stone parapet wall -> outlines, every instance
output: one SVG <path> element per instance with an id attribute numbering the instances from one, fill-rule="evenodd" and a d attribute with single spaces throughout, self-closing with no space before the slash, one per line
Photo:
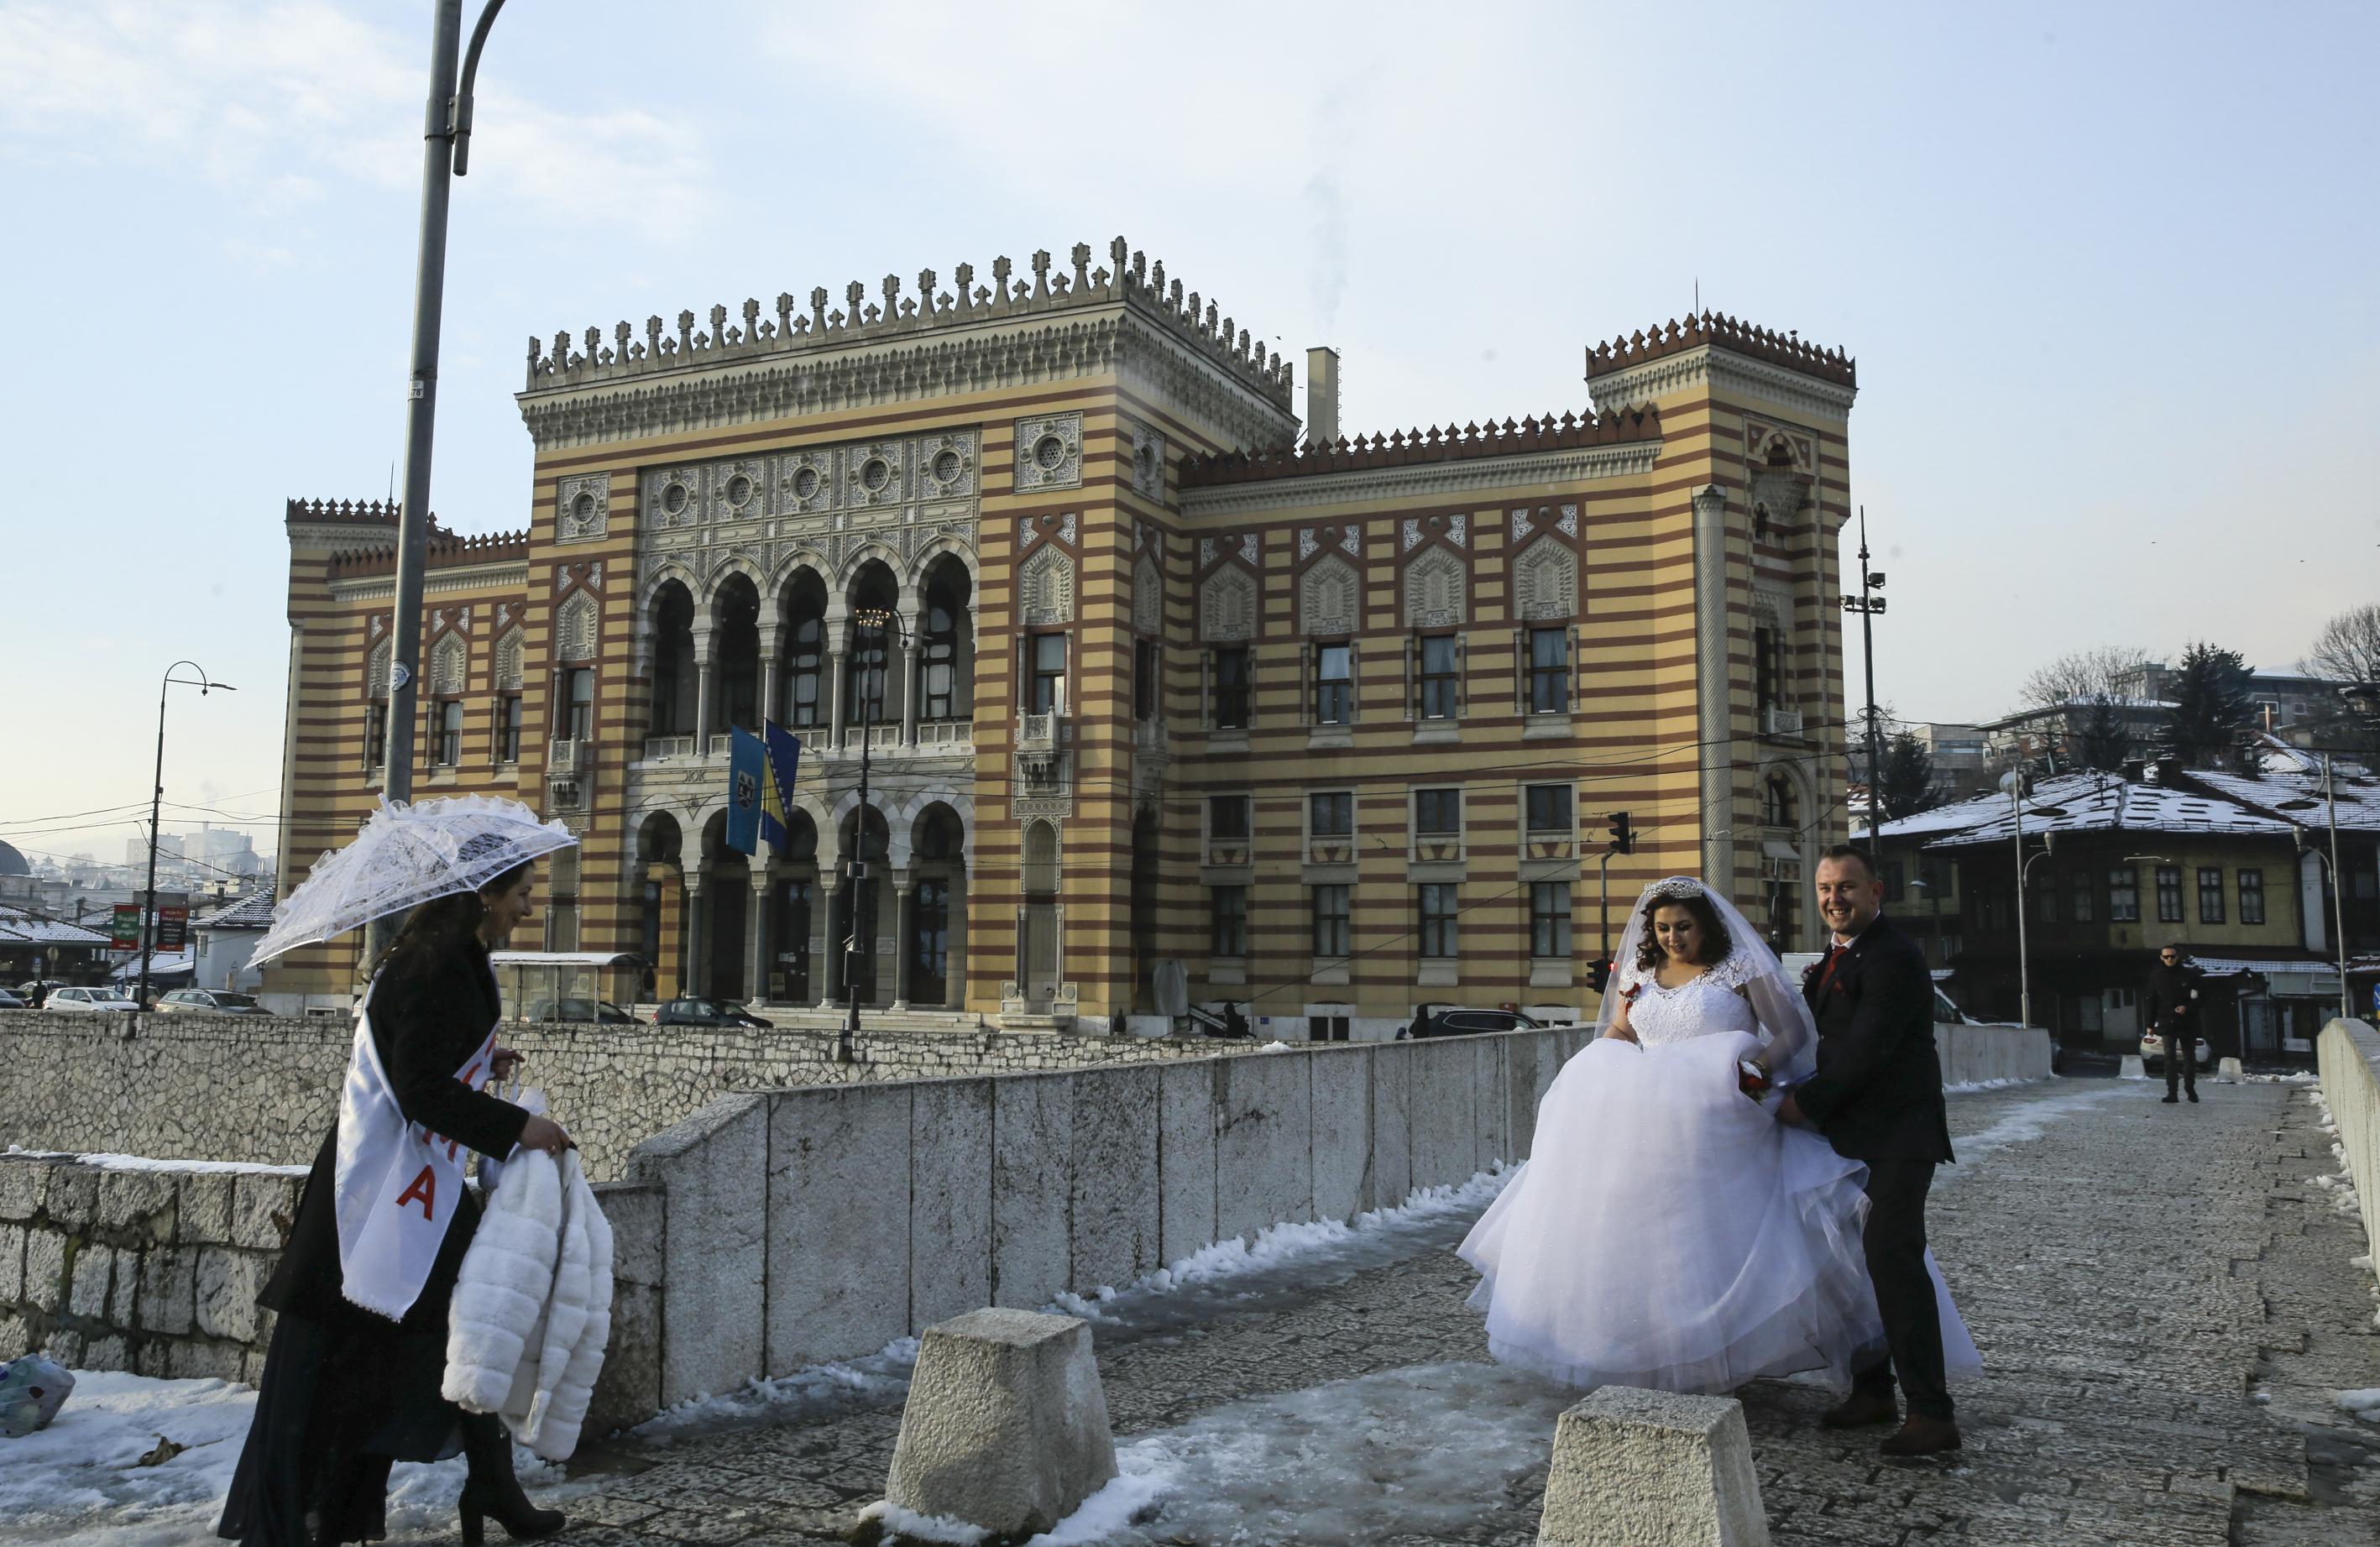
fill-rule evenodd
<path id="1" fill-rule="evenodd" d="M 0 1016 L 0 1144 L 40 1150 L 273 1164 L 310 1164 L 332 1124 L 352 1039 L 348 1019 L 12 1012 Z M 1070 1069 L 1109 1063 L 1160 1062 L 1215 1056 L 1216 1044 L 981 1031 L 861 1033 L 850 1068 L 834 1063 L 835 1033 L 816 1030 L 510 1023 L 499 1039 L 528 1055 L 523 1080 L 546 1091 L 556 1117 L 574 1133 L 591 1178 L 616 1178 L 632 1146 L 734 1090 Z"/>
<path id="2" fill-rule="evenodd" d="M 36 1350 L 73 1369 L 128 1371 L 158 1377 L 256 1380 L 271 1336 L 273 1313 L 255 1304 L 293 1220 L 302 1176 L 261 1168 L 142 1166 L 121 1168 L 61 1157 L 0 1154 L 0 1360 Z"/>
<path id="3" fill-rule="evenodd" d="M 2380 1259 L 2380 1033 L 2362 1020 L 2335 1019 L 2329 1021 L 2317 1041 L 2318 1075 L 2322 1091 L 2338 1130 L 2338 1141 L 2357 1192 L 2367 1249 Z"/>

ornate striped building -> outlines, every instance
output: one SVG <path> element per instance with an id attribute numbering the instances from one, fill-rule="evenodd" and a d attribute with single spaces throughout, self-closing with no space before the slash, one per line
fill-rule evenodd
<path id="1" fill-rule="evenodd" d="M 842 997 L 854 888 L 864 887 L 868 950 L 854 960 L 868 1003 L 978 1013 L 1020 1026 L 1151 1008 L 1160 980 L 1320 1035 L 1385 1033 L 1423 1000 L 1587 1010 L 1606 813 L 1629 811 L 1643 845 L 1609 867 L 1615 910 L 1656 874 L 1716 874 L 1788 949 L 1816 939 L 1803 895 L 1816 849 L 1844 832 L 1837 531 L 1848 514 L 1846 426 L 1856 381 L 1847 357 L 1708 314 L 1587 351 L 1587 414 L 1340 439 L 1333 354 L 1313 351 L 1303 445 L 1288 366 L 1119 240 L 1105 256 L 936 276 L 774 302 L 531 343 L 520 407 L 537 450 L 526 532 L 431 542 L 416 794 L 499 790 L 567 820 L 586 841 L 548 880 L 547 947 L 642 952 L 657 985 L 792 1008 Z M 394 514 L 383 506 L 292 502 L 285 877 L 351 831 L 377 796 L 394 582 Z M 771 718 L 806 742 L 787 848 L 750 860 L 723 847 L 727 729 Z M 356 963 L 349 943 L 291 957 L 267 990 L 343 1003 Z"/>

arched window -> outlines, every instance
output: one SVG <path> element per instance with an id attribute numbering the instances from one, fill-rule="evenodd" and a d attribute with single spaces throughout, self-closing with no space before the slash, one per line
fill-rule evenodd
<path id="1" fill-rule="evenodd" d="M 789 599 L 787 641 L 785 651 L 787 678 L 783 701 L 783 723 L 795 730 L 819 728 L 826 725 L 828 710 L 824 691 L 825 630 L 823 617 L 826 601 L 825 588 L 815 574 L 805 570 L 795 578 Z"/>
<path id="2" fill-rule="evenodd" d="M 1777 828 L 1799 828 L 1798 804 L 1790 781 L 1782 774 L 1771 776 L 1763 785 L 1761 802 L 1761 817 L 1763 826 Z"/>
<path id="3" fill-rule="evenodd" d="M 673 579 L 663 584 L 652 598 L 650 622 L 653 648 L 653 690 L 648 734 L 654 737 L 689 736 L 695 731 L 698 678 L 692 632 L 694 609 L 690 594 L 683 585 Z"/>
<path id="4" fill-rule="evenodd" d="M 929 722 L 970 719 L 971 707 L 964 689 L 966 644 L 964 635 L 966 620 L 966 578 L 963 566 L 946 563 L 938 568 L 927 589 L 920 645 L 921 690 L 920 719 Z"/>
<path id="5" fill-rule="evenodd" d="M 385 763 L 387 712 L 393 655 L 393 640 L 384 640 L 369 651 L 367 662 L 367 719 L 364 741 L 364 764 L 367 768 L 376 768 Z"/>
<path id="6" fill-rule="evenodd" d="M 880 621 L 868 622 L 856 615 L 850 625 L 846 664 L 846 717 L 851 726 L 879 726 L 899 718 L 900 705 L 888 687 L 890 659 L 895 631 L 892 623 L 880 621 L 898 607 L 898 588 L 889 570 L 880 563 L 869 562 L 852 587 L 851 600 L 855 614 L 865 614 Z"/>

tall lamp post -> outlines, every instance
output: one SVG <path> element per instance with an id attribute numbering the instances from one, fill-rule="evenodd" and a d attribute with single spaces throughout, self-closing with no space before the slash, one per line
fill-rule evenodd
<path id="1" fill-rule="evenodd" d="M 152 965 L 154 952 L 156 909 L 155 885 L 158 847 L 158 828 L 162 800 L 162 771 L 167 689 L 174 684 L 200 686 L 202 697 L 212 690 L 237 691 L 231 684 L 211 680 L 197 663 L 181 659 L 166 669 L 161 683 L 152 816 L 149 837 L 146 891 L 143 900 L 142 925 L 140 937 L 141 960 L 136 1001 L 144 1009 L 148 1006 Z M 173 673 L 184 666 L 199 673 L 195 679 L 177 678 Z"/>
<path id="2" fill-rule="evenodd" d="M 870 753 L 869 707 L 880 699 L 882 676 L 889 663 L 890 634 L 898 631 L 905 647 L 909 637 L 896 610 L 861 608 L 853 613 L 854 622 L 863 629 L 873 629 L 877 640 L 873 659 L 862 655 L 857 724 L 862 747 L 852 851 L 845 858 L 851 931 L 845 941 L 846 1018 L 837 1042 L 837 1063 L 848 1065 L 856 1061 L 856 1043 L 860 1028 L 860 996 L 858 968 L 872 938 L 872 925 L 865 904 L 869 878 L 866 852 L 869 796 Z"/>
<path id="3" fill-rule="evenodd" d="M 1885 586 L 1886 574 L 1868 568 L 1870 553 L 1865 535 L 1864 504 L 1860 510 L 1861 544 L 1857 554 L 1861 574 L 1861 590 L 1858 595 L 1843 594 L 1841 602 L 1844 611 L 1861 616 L 1864 658 L 1870 830 L 1878 833 L 1888 816 L 1883 797 L 1879 717 L 1875 691 L 1873 618 L 1887 611 L 1887 598 L 1874 594 Z"/>
<path id="4" fill-rule="evenodd" d="M 451 177 L 466 175 L 476 70 L 487 35 L 504 0 L 489 0 L 474 29 L 456 87 L 462 0 L 436 0 L 430 89 L 425 113 L 423 181 L 409 379 L 404 494 L 399 510 L 391 663 L 384 743 L 384 798 L 394 803 L 409 799 L 426 551 Z M 369 928 L 368 961 L 383 949 L 397 921 L 394 916 L 374 921 Z"/>
<path id="5" fill-rule="evenodd" d="M 2025 780 L 2021 771 L 2013 770 L 2002 778 L 2002 787 L 2011 794 L 2016 866 L 2016 889 L 2014 903 L 2019 949 L 2021 1024 L 2029 1029 L 2034 1024 L 2031 1017 L 2026 878 L 2030 864 L 2048 853 L 2052 836 L 2045 831 L 2043 849 L 2030 855 L 2025 852 L 2023 822 L 2027 810 L 2025 803 Z M 2030 808 L 2034 816 L 2050 817 L 2066 816 L 2063 807 L 2036 805 Z"/>
<path id="6" fill-rule="evenodd" d="M 2344 878 L 2339 864 L 2338 842 L 2338 828 L 2332 755 L 2326 753 L 2323 756 L 2325 798 L 2328 807 L 2329 871 L 2333 907 L 2333 934 L 2339 973 L 2339 1017 L 2343 1020 L 2352 1019 L 2347 972 L 2347 948 L 2343 926 L 2343 908 Z"/>

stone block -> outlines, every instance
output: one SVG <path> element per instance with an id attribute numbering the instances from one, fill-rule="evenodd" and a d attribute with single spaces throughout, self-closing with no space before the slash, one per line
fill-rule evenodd
<path id="1" fill-rule="evenodd" d="M 0 1309 L 0 1361 L 11 1360 L 28 1351 L 29 1323 L 13 1310 Z"/>
<path id="2" fill-rule="evenodd" d="M 1769 1539 L 1742 1404 L 1732 1399 L 1605 1385 L 1563 1413 L 1558 1421 L 1539 1529 L 1538 1547 L 1767 1547 Z"/>
<path id="3" fill-rule="evenodd" d="M 72 1315 L 103 1322 L 108 1314 L 110 1289 L 117 1253 L 111 1249 L 85 1240 L 79 1243 L 73 1252 L 66 1310 Z"/>
<path id="4" fill-rule="evenodd" d="M 2137 1054 L 2121 1056 L 2119 1078 L 2130 1080 L 2145 1080 L 2147 1076 L 2143 1058 Z"/>
<path id="5" fill-rule="evenodd" d="M 987 1309 L 929 1327 L 924 1334 L 888 1478 L 886 1499 L 902 1509 L 973 1524 L 1001 1538 L 1014 1540 L 1050 1529 L 1117 1474 L 1111 1433 L 1087 1322 L 1009 1309 Z"/>
<path id="6" fill-rule="evenodd" d="M 1473 1172 L 1486 1171 L 1499 1162 L 1511 1158 L 1508 1131 L 1509 1102 L 1506 1088 L 1508 1049 L 1516 1039 L 1511 1033 L 1458 1039 L 1471 1045 L 1474 1055 L 1472 1074 L 1474 1139 Z"/>
<path id="7" fill-rule="evenodd" d="M 1216 1240 L 1216 1093 L 1220 1059 L 1203 1059 L 1160 1067 L 1158 1096 L 1160 1174 L 1160 1256 L 1164 1264 L 1178 1262 Z"/>
<path id="8" fill-rule="evenodd" d="M 1072 1101 L 1066 1075 L 1004 1076 L 992 1081 L 992 1298 L 996 1305 L 1029 1309 L 1040 1306 L 1072 1285 L 1068 1211 L 1072 1189 Z"/>
<path id="9" fill-rule="evenodd" d="M 32 1220 L 42 1206 L 46 1190 L 47 1178 L 55 1163 L 27 1156 L 0 1156 L 0 1222 L 21 1224 Z"/>
<path id="10" fill-rule="evenodd" d="M 171 1379 L 217 1379 L 237 1383 L 243 1378 L 246 1349 L 241 1344 L 192 1340 L 176 1340 L 170 1344 L 167 1363 Z"/>
<path id="11" fill-rule="evenodd" d="M 909 1230 L 910 1241 L 909 1326 L 928 1326 L 992 1299 L 992 1194 L 993 1082 L 988 1079 L 927 1081 L 915 1085 L 911 1114 Z"/>
<path id="12" fill-rule="evenodd" d="M 815 1363 L 871 1353 L 908 1333 L 911 1091 L 905 1084 L 856 1083 L 777 1093 L 770 1098 L 767 1209 L 770 1242 L 766 1290 L 764 1372 L 780 1374 Z"/>
<path id="13" fill-rule="evenodd" d="M 1157 1071 L 1145 1066 L 1082 1070 L 1069 1077 L 1075 1103 L 1071 1122 L 1070 1271 L 1073 1288 L 1087 1291 L 1104 1286 L 1122 1287 L 1159 1266 L 1160 1193 Z"/>
<path id="14" fill-rule="evenodd" d="M 99 1179 L 97 1218 L 99 1227 L 113 1230 L 138 1231 L 161 1241 L 171 1239 L 175 1202 L 174 1178 L 168 1174 L 151 1171 L 110 1171 L 102 1172 Z"/>
<path id="15" fill-rule="evenodd" d="M 185 1173 L 176 1178 L 176 1240 L 187 1244 L 224 1245 L 231 1242 L 234 1175 L 227 1173 Z"/>
<path id="16" fill-rule="evenodd" d="M 613 1234 L 613 1281 L 650 1286 L 661 1284 L 664 1266 L 666 1197 L 659 1187 L 606 1182 L 593 1189 L 598 1203 Z"/>
<path id="17" fill-rule="evenodd" d="M 0 1225 L 0 1304 L 11 1304 L 23 1298 L 27 1228 L 21 1225 Z"/>
<path id="18" fill-rule="evenodd" d="M 1553 1030 L 1518 1034 L 1508 1040 L 1506 1056 L 1507 1137 L 1508 1158 L 1517 1162 L 1532 1153 L 1538 1106 L 1560 1067 L 1560 1038 Z"/>
<path id="19" fill-rule="evenodd" d="M 661 1410 L 662 1326 L 662 1292 L 656 1287 L 614 1280 L 610 1337 L 581 1436 L 593 1439 L 648 1420 Z"/>
<path id="20" fill-rule="evenodd" d="M 294 1221 L 298 1190 L 301 1178 L 269 1173 L 241 1173 L 235 1176 L 229 1235 L 230 1244 L 252 1250 L 279 1251 Z"/>
<path id="21" fill-rule="evenodd" d="M 42 1340 L 38 1351 L 43 1356 L 71 1371 L 81 1367 L 85 1345 L 84 1335 L 64 1326 L 54 1326 Z"/>
<path id="22" fill-rule="evenodd" d="M 170 1364 L 173 1344 L 164 1339 L 145 1339 L 136 1346 L 133 1369 L 136 1373 L 152 1379 L 170 1378 Z"/>
<path id="23" fill-rule="evenodd" d="M 1312 1214 L 1318 1219 L 1346 1220 L 1377 1205 L 1372 1178 L 1371 1099 L 1373 1050 L 1366 1045 L 1324 1045 L 1306 1055 L 1311 1108 Z"/>
<path id="24" fill-rule="evenodd" d="M 1476 1072 L 1475 1037 L 1439 1037 L 1408 1042 L 1410 1074 L 1411 1188 L 1416 1189 L 1463 1182 L 1478 1169 L 1473 1086 Z"/>
<path id="25" fill-rule="evenodd" d="M 140 1262 L 138 1323 L 142 1332 L 168 1335 L 188 1335 L 194 1328 L 197 1252 L 191 1249 L 161 1247 L 143 1253 Z"/>
<path id="26" fill-rule="evenodd" d="M 1217 1239 L 1251 1238 L 1276 1223 L 1310 1221 L 1313 1217 L 1312 1163 L 1313 1120 L 1309 1055 L 1290 1054 L 1232 1058 L 1222 1062 L 1218 1079 Z"/>
<path id="27" fill-rule="evenodd" d="M 80 1368 L 91 1371 L 123 1372 L 132 1369 L 128 1342 L 122 1335 L 90 1335 L 86 1342 Z"/>
<path id="28" fill-rule="evenodd" d="M 200 1248 L 195 1272 L 193 1302 L 194 1319 L 199 1330 L 212 1336 L 245 1343 L 255 1339 L 259 1330 L 259 1309 L 255 1299 L 267 1276 L 265 1257 L 222 1248 Z M 237 1379 L 237 1371 L 225 1379 Z"/>
<path id="29" fill-rule="evenodd" d="M 1414 1053 L 1420 1045 L 1408 1040 L 1381 1044 L 1373 1050 L 1371 1106 L 1372 1109 L 1370 1174 L 1374 1207 L 1389 1207 L 1402 1203 L 1412 1188 L 1411 1081 Z"/>
<path id="30" fill-rule="evenodd" d="M 57 1163 L 51 1167 L 43 1204 L 52 1222 L 72 1230 L 79 1230 L 95 1222 L 100 1173 L 92 1167 L 74 1163 Z"/>
<path id="31" fill-rule="evenodd" d="M 2236 1083 L 2240 1082 L 2245 1075 L 2240 1058 L 2228 1057 L 2219 1059 L 2217 1078 L 2220 1082 Z"/>
<path id="32" fill-rule="evenodd" d="M 766 1275 L 768 1109 L 763 1096 L 741 1094 L 719 1098 L 688 1118 L 638 1145 L 629 1156 L 629 1180 L 662 1186 L 667 1198 L 664 1250 L 662 1406 L 702 1395 L 732 1391 L 762 1373 Z"/>
<path id="33" fill-rule="evenodd" d="M 25 1245 L 23 1299 L 41 1311 L 55 1313 L 65 1308 L 67 1287 L 67 1238 L 53 1229 L 36 1228 L 28 1233 Z"/>

